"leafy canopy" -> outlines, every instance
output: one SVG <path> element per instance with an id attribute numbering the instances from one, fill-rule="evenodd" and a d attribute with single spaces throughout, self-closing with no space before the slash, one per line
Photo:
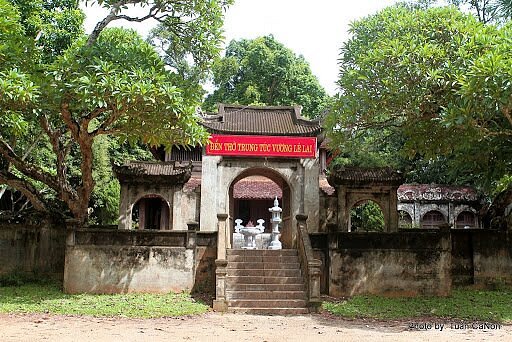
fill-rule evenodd
<path id="1" fill-rule="evenodd" d="M 302 56 L 297 56 L 289 49 L 269 35 L 252 40 L 242 39 L 238 41 L 232 40 L 226 49 L 225 56 L 213 64 L 213 82 L 216 88 L 213 93 L 207 96 L 204 105 L 205 109 L 212 110 L 219 102 L 247 105 L 253 104 L 260 105 L 302 105 L 305 116 L 314 117 L 319 115 L 328 107 L 330 99 L 311 71 L 309 65 Z"/>
<path id="2" fill-rule="evenodd" d="M 90 36 L 82 35 L 83 14 L 78 8 L 78 2 L 63 0 L 13 1 L 0 0 L 0 118 L 0 184 L 5 184 L 23 193 L 39 211 L 49 211 L 51 199 L 59 199 L 67 208 L 58 212 L 68 212 L 82 223 L 86 220 L 91 197 L 96 181 L 112 193 L 117 191 L 105 169 L 105 152 L 94 143 L 99 139 L 106 143 L 114 143 L 110 138 L 114 136 L 131 143 L 142 142 L 150 145 L 199 144 L 206 140 L 207 134 L 197 123 L 195 108 L 199 102 L 197 90 L 175 70 L 169 70 L 153 47 L 133 31 L 105 28 L 114 20 L 143 21 L 152 17 L 180 37 L 184 45 L 202 43 L 194 48 L 194 55 L 212 55 L 220 45 L 220 29 L 214 26 L 211 33 L 201 17 L 210 8 L 215 9 L 208 18 L 222 22 L 222 10 L 228 1 L 196 1 L 192 2 L 170 1 L 99 1 L 110 13 L 98 22 Z M 148 14 L 132 18 L 124 13 L 129 4 L 141 4 Z M 101 198 L 95 196 L 97 201 L 109 200 L 111 196 Z"/>
<path id="3" fill-rule="evenodd" d="M 351 27 L 352 38 L 341 49 L 339 84 L 341 91 L 336 101 L 336 109 L 330 116 L 328 122 L 332 137 L 354 164 L 360 148 L 372 144 L 373 153 L 366 157 L 378 165 L 380 151 L 387 151 L 387 160 L 425 160 L 424 166 L 445 157 L 449 171 L 458 175 L 461 179 L 491 190 L 500 179 L 512 172 L 512 123 L 510 112 L 512 104 L 510 74 L 512 67 L 511 24 L 500 28 L 484 24 L 452 7 L 421 9 L 414 9 L 404 6 L 394 6 L 354 23 Z"/>

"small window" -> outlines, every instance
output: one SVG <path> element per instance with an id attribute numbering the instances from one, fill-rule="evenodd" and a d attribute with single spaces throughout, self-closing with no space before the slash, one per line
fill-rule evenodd
<path id="1" fill-rule="evenodd" d="M 466 211 L 462 211 L 458 216 L 456 222 L 456 228 L 465 228 L 467 229 L 472 228 L 476 228 L 476 216 L 472 212 Z"/>
<path id="2" fill-rule="evenodd" d="M 423 217 L 421 226 L 426 229 L 439 228 L 439 226 L 444 224 L 447 222 L 446 221 L 442 213 L 434 210 L 435 211 L 430 211 L 426 213 Z"/>

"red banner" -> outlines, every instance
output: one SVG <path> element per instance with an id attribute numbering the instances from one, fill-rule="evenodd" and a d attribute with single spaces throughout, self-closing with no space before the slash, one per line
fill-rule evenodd
<path id="1" fill-rule="evenodd" d="M 316 157 L 316 137 L 292 137 L 270 136 L 253 136 L 231 135 L 212 135 L 210 138 L 206 147 L 206 155 L 237 156 L 274 157 L 312 158 Z"/>

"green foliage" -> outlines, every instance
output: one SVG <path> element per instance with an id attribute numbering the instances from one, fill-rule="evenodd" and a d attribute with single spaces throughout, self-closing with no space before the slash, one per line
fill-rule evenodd
<path id="1" fill-rule="evenodd" d="M 450 297 L 430 297 L 396 298 L 360 295 L 338 302 L 324 302 L 323 308 L 336 315 L 352 318 L 402 319 L 433 317 L 451 319 L 459 319 L 485 321 L 494 321 L 508 323 L 512 322 L 512 307 L 510 303 L 512 299 L 512 289 L 503 288 L 492 291 L 488 290 L 455 289 Z"/>
<path id="2" fill-rule="evenodd" d="M 353 207 L 350 212 L 351 231 L 364 232 L 362 231 L 369 232 L 371 231 L 376 232 L 380 232 L 384 231 L 384 217 L 381 209 L 378 204 L 372 201 L 367 201 L 365 202 Z"/>
<path id="3" fill-rule="evenodd" d="M 75 39 L 83 33 L 82 25 L 85 18 L 85 15 L 79 7 L 79 2 L 75 0 L 10 0 L 10 2 L 18 8 L 21 14 L 21 23 L 25 29 L 25 35 L 34 40 L 38 49 L 38 53 L 42 63 L 50 63 L 66 49 L 68 48 Z"/>
<path id="4" fill-rule="evenodd" d="M 342 91 L 336 100 L 336 108 L 329 117 L 328 124 L 334 143 L 351 163 L 358 164 L 360 150 L 370 150 L 368 164 L 380 164 L 384 161 L 407 170 L 416 170 L 417 176 L 443 160 L 442 168 L 458 183 L 467 182 L 491 191 L 498 181 L 512 170 L 512 122 L 509 118 L 510 109 L 510 69 L 510 26 L 499 28 L 484 24 L 452 7 L 420 9 L 396 5 L 352 24 L 351 29 L 352 37 L 341 50 L 339 85 Z"/>
<path id="5" fill-rule="evenodd" d="M 462 10 L 470 13 L 482 23 L 497 23 L 506 21 L 512 19 L 512 0 L 435 0 L 411 0 L 405 2 L 413 8 L 420 8 L 425 9 L 431 6 L 442 4 L 443 5 L 447 3 L 455 6 Z"/>
<path id="6" fill-rule="evenodd" d="M 204 108 L 212 111 L 217 103 L 233 103 L 245 105 L 302 105 L 305 116 L 316 117 L 329 107 L 330 99 L 315 77 L 311 72 L 309 65 L 302 56 L 296 56 L 293 52 L 277 41 L 271 35 L 251 40 L 244 39 L 230 42 L 223 58 L 215 62 L 213 66 L 213 82 L 216 88 L 212 94 L 208 95 L 204 103 Z"/>
<path id="7" fill-rule="evenodd" d="M 89 224 L 111 225 L 118 224 L 120 192 L 120 185 L 112 171 L 112 164 L 120 165 L 128 160 L 151 160 L 153 155 L 141 146 L 137 145 L 132 146 L 126 143 L 120 144 L 118 140 L 113 137 L 105 136 L 99 136 L 93 144 L 94 163 L 93 176 L 95 183 L 95 187 L 92 193 L 90 207 L 93 210 L 89 217 Z"/>
<path id="8" fill-rule="evenodd" d="M 152 46 L 143 40 L 136 32 L 117 28 L 105 29 L 93 46 L 86 45 L 84 39 L 78 41 L 60 57 L 50 70 L 55 98 L 54 113 L 62 101 L 67 101 L 76 121 L 81 119 L 82 113 L 94 113 L 98 128 L 88 128 L 94 134 L 107 130 L 132 143 L 139 141 L 155 146 L 162 144 L 169 146 L 173 143 L 194 144 L 202 142 L 206 137 L 206 133 L 197 123 L 194 102 L 184 97 L 181 91 L 174 83 L 172 77 L 165 69 L 164 64 Z"/>
<path id="9" fill-rule="evenodd" d="M 500 20 L 503 21 L 507 21 L 512 20 L 512 1 L 510 0 L 494 0 L 491 6 L 491 10 L 495 16 L 496 17 Z"/>
<path id="10" fill-rule="evenodd" d="M 14 0 L 10 3 L 0 0 L 0 113 L 0 151 L 2 166 L 0 170 L 0 182 L 21 191 L 32 203 L 37 210 L 48 211 L 50 206 L 48 199 L 62 201 L 69 210 L 59 208 L 56 213 L 69 213 L 82 222 L 86 220 L 91 194 L 93 198 L 94 219 L 98 222 L 113 222 L 119 184 L 112 178 L 106 149 L 98 146 L 105 144 L 110 146 L 109 154 L 115 150 L 114 145 L 123 146 L 118 154 L 123 155 L 127 145 L 136 146 L 141 142 L 150 146 L 194 145 L 203 143 L 207 137 L 205 130 L 198 124 L 195 109 L 199 103 L 201 93 L 197 81 L 186 79 L 175 70 L 169 70 L 153 47 L 131 30 L 104 28 L 110 21 L 127 18 L 118 2 L 102 1 L 98 3 L 108 9 L 118 8 L 99 23 L 88 37 L 82 35 L 83 14 L 78 8 L 78 2 L 66 0 Z M 218 51 L 223 10 L 231 1 L 199 1 L 191 2 L 169 1 L 158 2 L 140 1 L 143 9 L 152 6 L 148 16 L 130 19 L 141 21 L 151 17 L 161 21 L 166 29 L 173 32 L 175 41 L 179 36 L 181 58 L 186 59 L 185 51 L 190 51 L 197 66 L 203 69 Z M 120 142 L 105 138 L 98 144 L 93 143 L 103 136 L 116 137 Z M 102 189 L 93 190 L 96 182 Z"/>
<path id="11" fill-rule="evenodd" d="M 86 294 L 72 295 L 64 294 L 58 285 L 52 284 L 47 285 L 26 285 L 11 287 L 0 287 L 0 313 L 46 313 L 68 315 L 84 315 L 114 317 L 150 318 L 179 316 L 204 313 L 209 309 L 206 305 L 196 302 L 186 293 L 152 294 L 130 294 L 98 295 Z"/>
<path id="12" fill-rule="evenodd" d="M 193 96 L 197 96 L 197 100 L 201 100 L 204 93 L 200 83 L 205 81 L 213 60 L 219 56 L 221 50 L 223 18 L 223 12 L 234 1 L 215 0 L 217 1 L 195 1 L 192 6 L 186 3 L 177 2 L 174 6 L 174 10 L 182 13 L 190 19 L 180 23 L 180 30 L 175 29 L 171 22 L 163 22 L 151 31 L 149 39 L 152 45 L 159 49 L 167 66 L 177 75 L 176 80 L 182 82 L 184 88 Z"/>

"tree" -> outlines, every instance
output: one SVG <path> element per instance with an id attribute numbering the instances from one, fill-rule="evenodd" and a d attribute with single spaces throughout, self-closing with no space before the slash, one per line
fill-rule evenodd
<path id="1" fill-rule="evenodd" d="M 404 157 L 435 163 L 440 158 L 447 160 L 447 167 L 462 178 L 491 191 L 498 181 L 512 172 L 512 122 L 510 118 L 510 106 L 512 102 L 510 76 L 512 59 L 509 53 L 511 25 L 500 28 L 479 22 L 473 17 L 464 14 L 454 8 L 413 9 L 403 6 L 396 6 L 352 24 L 351 30 L 352 38 L 344 45 L 340 61 L 341 75 L 338 84 L 342 90 L 336 102 L 336 109 L 329 118 L 329 126 L 334 140 L 346 151 L 350 152 L 357 148 L 356 144 L 376 137 L 396 148 L 397 153 L 390 153 L 391 158 Z"/>
<path id="2" fill-rule="evenodd" d="M 413 7 L 425 9 L 436 4 L 443 3 L 448 3 L 454 5 L 461 10 L 465 10 L 473 14 L 481 23 L 503 22 L 512 19 L 512 0 L 450 0 L 446 1 L 434 0 L 414 0 L 407 3 L 413 6 Z"/>
<path id="3" fill-rule="evenodd" d="M 243 39 L 238 41 L 231 41 L 226 49 L 225 56 L 213 64 L 213 82 L 216 88 L 213 93 L 207 96 L 204 105 L 205 109 L 212 110 L 218 102 L 234 103 L 246 105 L 252 104 L 273 105 L 302 105 L 306 116 L 315 117 L 321 114 L 329 105 L 329 98 L 325 91 L 320 85 L 316 77 L 312 74 L 308 64 L 302 56 L 297 56 L 270 35 L 252 40 Z"/>
<path id="4" fill-rule="evenodd" d="M 211 42 L 217 42 L 222 38 L 223 12 L 226 7 L 234 1 L 226 0 L 224 1 L 197 2 L 197 8 L 193 8 L 196 13 L 189 13 L 188 15 L 197 17 L 185 25 L 175 27 L 162 22 L 150 33 L 149 39 L 152 45 L 158 48 L 167 66 L 177 74 L 183 83 L 183 87 L 188 90 L 190 96 L 196 95 L 198 100 L 202 100 L 205 93 L 201 85 L 207 79 L 213 61 L 219 56 L 221 48 L 219 44 L 211 44 Z"/>
<path id="5" fill-rule="evenodd" d="M 44 211 L 49 210 L 48 194 L 63 202 L 73 217 L 84 223 L 87 218 L 88 207 L 95 182 L 93 168 L 93 142 L 103 136 L 116 136 L 133 144 L 140 141 L 150 145 L 194 144 L 204 142 L 207 133 L 197 124 L 195 113 L 197 99 L 187 94 L 175 73 L 168 71 L 157 52 L 133 31 L 121 29 L 105 29 L 112 20 L 122 19 L 140 21 L 153 17 L 186 36 L 188 31 L 180 31 L 207 10 L 209 5 L 223 2 L 200 1 L 194 2 L 166 1 L 162 2 L 138 1 L 100 1 L 99 4 L 111 9 L 110 14 L 99 22 L 89 37 L 78 35 L 71 40 L 70 45 L 49 49 L 55 57 L 37 48 L 40 32 L 34 37 L 26 24 L 36 22 L 32 19 L 25 21 L 14 6 L 2 0 L 1 17 L 9 18 L 6 23 L 0 21 L 3 45 L 14 46 L 22 42 L 21 52 L 26 58 L 11 57 L 9 49 L 0 49 L 0 59 L 10 61 L 2 64 L 0 72 L 0 126 L 0 153 L 6 165 L 0 171 L 0 183 L 6 184 L 20 191 L 30 199 L 36 209 Z M 25 159 L 21 155 L 30 142 L 36 146 L 47 142 L 51 147 L 51 153 L 41 160 L 37 152 Z M 148 14 L 141 17 L 129 17 L 122 12 L 126 4 L 138 3 L 149 8 Z M 220 36 L 208 42 L 206 49 L 220 45 Z M 50 8 L 58 7 L 62 3 L 49 1 L 42 4 Z M 34 16 L 44 22 L 42 14 L 38 17 L 36 9 Z"/>
<path id="6" fill-rule="evenodd" d="M 510 0 L 495 0 L 492 9 L 496 16 L 497 17 L 504 21 L 512 20 L 512 1 Z"/>

